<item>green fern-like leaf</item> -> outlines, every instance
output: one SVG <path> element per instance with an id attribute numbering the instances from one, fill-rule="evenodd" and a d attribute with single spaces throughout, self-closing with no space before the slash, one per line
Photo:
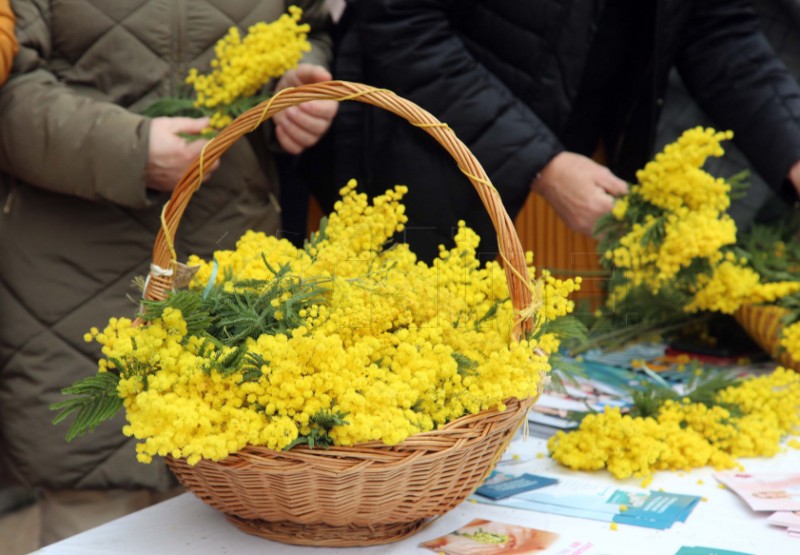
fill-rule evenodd
<path id="1" fill-rule="evenodd" d="M 334 426 L 346 425 L 350 423 L 344 419 L 348 413 L 340 412 L 331 412 L 327 410 L 321 410 L 310 417 L 311 431 L 308 435 L 300 436 L 290 443 L 284 450 L 289 450 L 298 445 L 307 445 L 312 449 L 316 447 L 328 448 L 334 445 L 334 441 L 329 434 Z"/>
<path id="2" fill-rule="evenodd" d="M 77 396 L 51 405 L 49 409 L 60 411 L 53 420 L 53 424 L 58 424 L 75 412 L 75 417 L 67 432 L 66 439 L 70 441 L 93 430 L 101 423 L 112 418 L 123 407 L 123 400 L 118 396 L 117 387 L 120 377 L 110 372 L 104 372 L 79 380 L 69 387 L 62 389 L 62 394 Z"/>
<path id="3" fill-rule="evenodd" d="M 194 106 L 194 100 L 187 98 L 168 97 L 157 100 L 147 108 L 142 111 L 142 115 L 153 118 L 160 117 L 174 117 L 178 116 L 198 118 L 210 115 L 210 111 Z"/>
<path id="4" fill-rule="evenodd" d="M 462 353 L 454 352 L 450 355 L 457 362 L 457 371 L 460 376 L 473 376 L 477 374 L 478 363 Z"/>
<path id="5" fill-rule="evenodd" d="M 162 317 L 165 309 L 172 308 L 180 310 L 187 327 L 187 335 L 202 336 L 212 324 L 212 318 L 209 313 L 208 307 L 204 302 L 202 297 L 192 290 L 178 290 L 170 295 L 166 300 L 160 301 L 143 300 L 141 316 L 147 322 L 153 321 Z"/>

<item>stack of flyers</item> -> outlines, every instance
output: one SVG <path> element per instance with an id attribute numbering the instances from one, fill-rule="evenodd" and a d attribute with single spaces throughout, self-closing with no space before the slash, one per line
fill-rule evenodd
<path id="1" fill-rule="evenodd" d="M 800 539 L 800 511 L 782 511 L 774 513 L 767 518 L 767 522 L 773 525 L 784 527 L 789 535 Z"/>
<path id="2" fill-rule="evenodd" d="M 676 522 L 685 522 L 701 497 L 663 492 L 649 491 L 636 492 L 620 490 L 613 486 L 575 479 L 561 479 L 558 482 L 535 489 L 514 494 L 508 497 L 492 499 L 481 495 L 474 495 L 472 499 L 479 502 L 536 511 L 610 522 L 614 522 L 657 529 L 668 529 Z"/>
<path id="3" fill-rule="evenodd" d="M 729 471 L 715 473 L 714 477 L 738 495 L 755 511 L 800 511 L 800 472 L 792 473 L 751 473 Z"/>
<path id="4" fill-rule="evenodd" d="M 559 388 L 551 387 L 541 394 L 528 414 L 528 419 L 532 426 L 532 433 L 540 437 L 547 438 L 559 430 L 568 430 L 576 428 L 584 416 L 591 412 L 601 412 L 607 407 L 619 407 L 624 413 L 632 404 L 630 388 L 637 383 L 635 374 L 628 370 L 585 361 L 578 363 L 586 376 L 571 376 L 569 380 L 565 380 Z"/>
<path id="5" fill-rule="evenodd" d="M 541 553 L 557 555 L 589 555 L 593 546 L 590 542 L 561 538 L 557 533 L 482 519 L 475 519 L 466 525 L 449 534 L 421 543 L 420 547 L 427 548 L 439 554 L 454 555 L 501 555 L 505 554 L 522 555 Z"/>
<path id="6" fill-rule="evenodd" d="M 555 478 L 545 477 L 526 473 L 521 475 L 517 475 L 501 472 L 494 470 L 481 486 L 476 489 L 476 493 L 484 497 L 495 500 L 504 498 L 550 485 L 559 481 Z"/>

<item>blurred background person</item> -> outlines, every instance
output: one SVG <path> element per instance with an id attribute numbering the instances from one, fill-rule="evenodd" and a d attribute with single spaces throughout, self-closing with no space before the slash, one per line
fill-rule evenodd
<path id="1" fill-rule="evenodd" d="M 725 156 L 707 160 L 706 168 L 713 175 L 729 178 L 745 171 L 747 187 L 740 198 L 733 198 L 729 212 L 740 230 L 746 230 L 754 223 L 767 223 L 788 215 L 793 210 L 792 206 L 781 201 L 740 150 L 733 144 L 727 143 L 725 147 Z M 796 80 L 800 74 L 800 0 L 754 0 L 753 4 L 758 16 L 761 28 L 769 42 Z M 670 74 L 665 96 L 664 111 L 659 121 L 655 151 L 660 151 L 665 145 L 674 141 L 685 129 L 696 126 L 713 126 L 713 121 L 697 104 L 688 92 L 677 72 L 673 70 Z"/>
<path id="2" fill-rule="evenodd" d="M 800 178 L 800 89 L 761 33 L 755 12 L 746 0 L 665 1 L 583 0 L 544 3 L 507 0 L 350 0 L 342 20 L 334 77 L 387 88 L 427 109 L 452 128 L 484 166 L 513 218 L 531 191 L 544 198 L 572 230 L 589 235 L 597 219 L 606 213 L 652 154 L 669 71 L 676 68 L 696 101 L 708 112 L 720 129 L 733 129 L 735 141 L 775 193 L 786 202 L 795 201 Z M 446 153 L 429 137 L 393 115 L 353 103 L 342 105 L 333 137 L 335 183 L 357 176 L 367 192 L 376 193 L 396 183 L 409 184 L 407 240 L 423 260 L 435 257 L 439 243 L 450 244 L 451 229 L 462 218 L 483 237 L 483 249 L 494 251 L 494 232 L 476 193 Z M 327 208 L 331 201 L 318 194 Z"/>

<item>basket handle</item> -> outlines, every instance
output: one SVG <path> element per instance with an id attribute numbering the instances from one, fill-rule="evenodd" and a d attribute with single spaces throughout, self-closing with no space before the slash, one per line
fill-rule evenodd
<path id="1" fill-rule="evenodd" d="M 382 108 L 399 116 L 428 133 L 451 155 L 476 189 L 492 221 L 498 237 L 498 246 L 508 284 L 512 304 L 519 316 L 515 322 L 513 334 L 517 339 L 532 329 L 532 290 L 524 253 L 518 235 L 497 191 L 491 183 L 483 168 L 463 142 L 457 138 L 451 128 L 415 104 L 387 90 L 345 81 L 329 81 L 285 89 L 242 114 L 205 145 L 204 149 L 182 176 L 162 214 L 162 227 L 156 237 L 153 252 L 153 262 L 144 292 L 144 298 L 154 300 L 166 299 L 171 289 L 174 260 L 174 239 L 180 219 L 192 195 L 201 186 L 203 169 L 219 159 L 226 150 L 242 136 L 255 130 L 262 123 L 277 113 L 300 103 L 317 100 L 355 100 Z"/>

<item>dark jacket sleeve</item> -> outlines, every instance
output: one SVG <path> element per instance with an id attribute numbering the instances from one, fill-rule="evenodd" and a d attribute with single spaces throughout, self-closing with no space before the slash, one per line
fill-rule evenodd
<path id="1" fill-rule="evenodd" d="M 529 108 L 522 103 L 495 77 L 473 57 L 455 31 L 451 18 L 456 16 L 461 0 L 362 0 L 355 3 L 366 72 L 373 81 L 418 104 L 451 126 L 485 168 L 495 185 L 502 193 L 508 190 L 527 191 L 538 171 L 563 148 L 555 136 Z"/>
<path id="2" fill-rule="evenodd" d="M 787 201 L 796 199 L 796 193 L 786 178 L 790 167 L 800 159 L 800 88 L 760 31 L 757 16 L 747 0 L 706 0 L 695 4 L 677 65 L 682 77 L 693 96 L 721 129 L 732 129 L 736 143 L 766 182 Z"/>
<path id="3" fill-rule="evenodd" d="M 149 128 L 148 120 L 112 103 L 97 100 L 78 93 L 62 82 L 49 70 L 47 61 L 51 53 L 49 2 L 42 0 L 15 0 L 13 5 L 17 18 L 17 33 L 20 44 L 10 79 L 0 90 L 0 169 L 29 184 L 47 190 L 97 201 L 106 201 L 132 207 L 142 207 L 148 204 L 145 182 Z"/>

